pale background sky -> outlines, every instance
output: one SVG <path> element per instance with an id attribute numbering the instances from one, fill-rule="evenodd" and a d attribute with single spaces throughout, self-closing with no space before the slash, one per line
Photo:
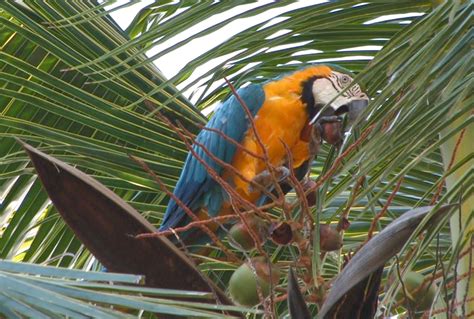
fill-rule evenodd
<path id="1" fill-rule="evenodd" d="M 183 67 L 189 62 L 211 48 L 216 46 L 241 31 L 267 20 L 272 19 L 262 28 L 285 20 L 284 16 L 274 19 L 272 18 L 287 11 L 319 3 L 328 2 L 323 0 L 301 0 L 279 8 L 272 9 L 258 15 L 233 21 L 220 29 L 210 34 L 191 41 L 185 45 L 155 60 L 155 64 L 167 78 L 171 78 Z M 215 24 L 245 11 L 273 2 L 270 0 L 260 0 L 255 3 L 240 5 L 234 7 L 230 10 L 203 21 L 190 28 L 184 32 L 161 44 L 151 49 L 147 54 L 150 56 L 164 49 L 171 47 L 178 42 L 185 40 L 194 34 Z M 128 7 L 114 11 L 111 15 L 124 30 L 129 25 L 139 10 L 145 6 L 154 2 L 153 0 L 142 0 Z M 190 78 L 177 87 L 182 88 L 190 82 L 205 73 L 205 71 L 221 63 L 239 52 L 237 52 L 218 58 L 197 68 Z M 393 15 L 385 16 L 366 22 L 368 24 L 396 18 L 410 17 L 420 15 L 418 12 L 413 14 Z M 370 60 L 373 56 L 356 56 L 352 55 L 347 58 L 352 60 L 359 59 Z M 366 50 L 373 50 L 374 54 L 382 47 L 374 45 L 363 47 Z M 120 0 L 107 9 L 111 8 L 131 2 L 127 0 Z M 199 91 L 198 86 L 208 79 L 204 79 L 193 89 L 184 93 L 188 96 L 194 91 Z M 282 30 L 268 37 L 269 39 L 276 36 L 281 35 L 288 31 Z M 351 50 L 361 49 L 361 47 L 356 48 L 348 48 L 340 51 L 347 51 L 349 56 Z M 275 51 L 286 47 L 279 46 L 268 50 L 267 52 Z M 302 49 L 299 53 L 310 53 L 304 50 L 304 43 L 301 43 Z M 255 66 L 256 64 L 247 66 L 247 69 Z M 324 62 L 324 60 L 316 60 L 319 62 Z M 311 50 L 316 53 L 319 51 Z M 361 3 L 357 5 L 362 5 L 365 3 Z M 297 51 L 294 56 L 298 55 Z M 221 83 L 217 82 L 216 86 Z"/>

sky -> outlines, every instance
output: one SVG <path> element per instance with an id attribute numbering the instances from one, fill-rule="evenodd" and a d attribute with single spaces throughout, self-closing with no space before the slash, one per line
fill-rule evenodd
<path id="1" fill-rule="evenodd" d="M 292 3 L 283 7 L 268 10 L 258 15 L 233 21 L 229 23 L 220 29 L 205 36 L 193 40 L 163 56 L 155 60 L 156 65 L 167 78 L 173 77 L 183 67 L 190 61 L 196 58 L 206 51 L 220 44 L 239 32 L 245 29 L 267 20 L 270 20 L 264 27 L 280 22 L 286 19 L 281 17 L 275 19 L 271 19 L 287 11 L 319 3 L 328 2 L 323 0 L 301 0 Z M 240 5 L 233 7 L 232 10 L 216 15 L 193 26 L 187 30 L 163 43 L 152 48 L 147 54 L 149 56 L 168 48 L 213 25 L 247 10 L 273 2 L 272 0 L 259 0 L 255 3 Z M 114 11 L 111 15 L 118 24 L 124 29 L 131 23 L 133 19 L 140 9 L 154 2 L 153 0 L 142 0 L 125 8 Z M 198 78 L 211 68 L 223 62 L 239 52 L 234 52 L 232 54 L 220 57 L 198 67 L 194 72 L 191 77 L 177 87 L 181 89 L 196 78 Z M 385 16 L 366 22 L 367 24 L 374 23 L 389 19 L 414 16 L 420 14 L 406 14 L 404 15 L 395 15 Z M 188 98 L 192 93 L 200 92 L 199 85 L 208 79 L 202 79 L 200 83 L 184 93 Z M 109 9 L 131 2 L 128 0 L 120 0 L 106 8 Z M 367 46 L 363 49 L 375 51 L 374 53 L 382 47 L 378 46 Z M 350 59 L 371 59 L 371 56 L 351 56 Z M 285 30 L 281 30 L 269 37 L 269 39 L 278 35 L 284 34 Z M 284 49 L 275 47 L 269 50 Z M 217 81 L 214 86 L 221 85 Z M 248 68 L 253 67 L 253 65 L 249 65 Z"/>
<path id="2" fill-rule="evenodd" d="M 155 63 L 166 77 L 171 77 L 177 73 L 185 64 L 211 48 L 225 41 L 234 35 L 243 30 L 280 14 L 286 11 L 295 9 L 319 3 L 328 2 L 321 0 L 305 0 L 295 2 L 286 6 L 269 10 L 261 14 L 251 17 L 233 21 L 217 31 L 190 42 L 178 49 L 156 60 Z M 155 47 L 147 54 L 152 55 L 177 43 L 202 30 L 247 10 L 273 2 L 270 0 L 260 0 L 255 3 L 236 6 L 231 10 L 212 17 L 212 18 L 199 23 L 182 33 L 166 42 Z M 143 7 L 154 2 L 151 0 L 143 0 L 136 4 L 112 13 L 112 16 L 121 27 L 125 29 L 130 23 L 138 11 Z M 224 57 L 212 63 L 216 65 L 228 57 Z M 125 0 L 116 2 L 115 7 L 128 1 Z M 205 65 L 200 69 L 207 69 L 213 65 Z M 271 23 L 279 22 L 281 19 L 275 20 Z M 200 73 L 198 69 L 196 73 Z"/>

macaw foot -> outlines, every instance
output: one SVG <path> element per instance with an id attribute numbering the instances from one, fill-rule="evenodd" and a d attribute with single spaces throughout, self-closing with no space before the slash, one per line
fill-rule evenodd
<path id="1" fill-rule="evenodd" d="M 320 137 L 329 144 L 338 146 L 342 143 L 344 136 L 344 131 L 342 125 L 342 116 L 323 116 L 314 124 L 316 129 L 318 129 L 320 133 Z"/>
<path id="2" fill-rule="evenodd" d="M 265 189 L 271 190 L 274 183 L 275 182 L 272 175 L 269 170 L 265 170 L 258 174 L 252 179 L 252 183 L 250 183 L 248 188 L 249 192 L 254 192 L 260 190 L 255 184 L 259 185 Z M 274 169 L 274 175 L 277 182 L 281 182 L 287 178 L 291 174 L 288 168 L 284 166 L 281 166 Z"/>

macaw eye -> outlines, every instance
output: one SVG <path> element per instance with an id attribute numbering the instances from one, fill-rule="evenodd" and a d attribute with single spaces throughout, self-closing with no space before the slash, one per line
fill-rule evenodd
<path id="1" fill-rule="evenodd" d="M 351 79 L 350 77 L 346 75 L 342 75 L 340 79 L 342 85 L 344 85 L 344 86 L 349 84 L 351 83 Z"/>

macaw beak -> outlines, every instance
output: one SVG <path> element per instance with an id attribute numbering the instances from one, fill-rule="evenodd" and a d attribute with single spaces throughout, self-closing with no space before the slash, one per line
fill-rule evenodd
<path id="1" fill-rule="evenodd" d="M 348 106 L 348 121 L 349 125 L 350 125 L 356 121 L 356 120 L 368 105 L 368 99 L 357 99 L 359 100 L 354 100 L 349 103 Z"/>
<path id="2" fill-rule="evenodd" d="M 348 114 L 348 120 L 349 124 L 353 123 L 368 105 L 368 99 L 355 99 L 344 105 L 338 107 L 336 110 L 331 106 L 325 109 L 324 112 L 316 114 L 311 120 L 308 124 L 312 125 L 319 119 L 322 117 L 334 116 L 338 116 L 342 115 L 346 113 Z"/>

